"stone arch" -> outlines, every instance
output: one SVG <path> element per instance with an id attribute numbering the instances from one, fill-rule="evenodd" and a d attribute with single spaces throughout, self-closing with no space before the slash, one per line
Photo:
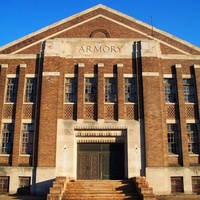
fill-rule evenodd
<path id="1" fill-rule="evenodd" d="M 90 38 L 110 38 L 110 37 L 109 33 L 105 30 L 102 29 L 98 29 L 94 31 L 90 34 Z"/>

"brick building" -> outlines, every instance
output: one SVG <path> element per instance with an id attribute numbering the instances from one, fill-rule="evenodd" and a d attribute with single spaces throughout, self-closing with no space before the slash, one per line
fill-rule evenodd
<path id="1" fill-rule="evenodd" d="M 124 179 L 144 175 L 156 194 L 168 194 L 172 192 L 180 192 L 191 193 L 199 190 L 200 180 L 199 133 L 200 85 L 200 49 L 182 40 L 135 19 L 104 6 L 98 5 L 24 37 L 0 48 L 0 127 L 1 131 L 0 160 L 0 191 L 18 192 L 47 193 L 49 188 L 56 176 L 68 176 L 77 179 Z"/>

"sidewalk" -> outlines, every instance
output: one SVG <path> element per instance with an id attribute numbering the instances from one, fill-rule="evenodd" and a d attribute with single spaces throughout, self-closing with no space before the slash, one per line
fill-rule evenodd
<path id="1" fill-rule="evenodd" d="M 15 196 L 0 195 L 0 200 L 46 200 L 46 196 L 24 196 L 26 195 L 22 196 L 13 195 Z"/>

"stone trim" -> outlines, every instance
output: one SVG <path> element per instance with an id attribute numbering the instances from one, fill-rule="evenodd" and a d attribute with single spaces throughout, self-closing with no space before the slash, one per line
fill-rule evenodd
<path id="1" fill-rule="evenodd" d="M 60 72 L 43 72 L 43 74 L 41 75 L 46 76 L 60 76 Z"/>
<path id="2" fill-rule="evenodd" d="M 142 76 L 159 76 L 159 72 L 142 72 Z"/>

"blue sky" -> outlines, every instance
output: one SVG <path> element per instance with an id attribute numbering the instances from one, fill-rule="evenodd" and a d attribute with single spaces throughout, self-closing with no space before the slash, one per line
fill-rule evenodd
<path id="1" fill-rule="evenodd" d="M 200 47 L 200 0 L 128 0 L 0 0 L 0 46 L 2 46 L 20 38 L 63 19 L 99 4 L 102 4 L 137 19 L 151 25 L 151 18 L 155 27 L 169 33 L 194 45 Z"/>

